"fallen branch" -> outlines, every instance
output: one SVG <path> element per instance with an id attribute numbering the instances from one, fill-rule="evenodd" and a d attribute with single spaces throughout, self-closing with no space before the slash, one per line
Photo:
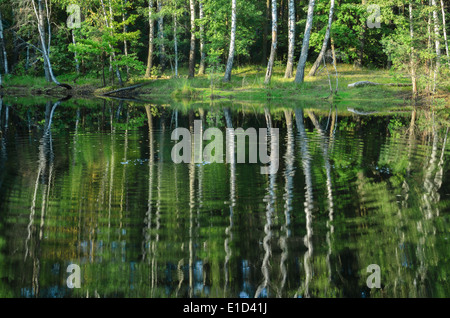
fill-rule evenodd
<path id="1" fill-rule="evenodd" d="M 106 93 L 102 94 L 104 96 L 108 96 L 116 93 L 120 93 L 120 92 L 133 90 L 141 87 L 149 83 L 141 83 L 143 84 L 139 84 L 132 86 L 120 88 Z"/>
<path id="2" fill-rule="evenodd" d="M 355 87 L 374 86 L 378 85 L 391 86 L 396 86 L 401 87 L 408 86 L 412 86 L 412 84 L 394 83 L 389 83 L 385 84 L 381 83 L 377 83 L 368 81 L 359 81 L 354 83 L 348 84 L 348 87 Z"/>

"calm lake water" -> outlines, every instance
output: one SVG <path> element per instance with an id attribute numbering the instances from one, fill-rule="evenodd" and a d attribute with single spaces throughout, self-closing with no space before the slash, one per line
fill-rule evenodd
<path id="1" fill-rule="evenodd" d="M 450 184 L 448 128 L 440 122 L 441 114 L 421 109 L 398 112 L 374 113 L 340 105 L 266 105 L 231 103 L 202 104 L 160 103 L 145 104 L 98 100 L 42 101 L 3 100 L 0 113 L 0 297 L 7 297 L 330 297 L 450 297 Z M 260 174 L 261 163 L 231 163 L 225 159 L 223 163 L 172 163 L 171 151 L 176 142 L 170 138 L 175 127 L 193 128 L 194 120 L 202 120 L 202 129 L 215 126 L 225 133 L 227 127 L 279 128 L 278 151 L 269 152 L 280 161 L 275 174 Z M 81 271 L 81 287 L 72 289 L 67 287 L 67 266 L 78 264 Z M 367 280 L 372 273 L 366 269 L 372 264 L 379 265 L 381 288 L 367 288 Z"/>

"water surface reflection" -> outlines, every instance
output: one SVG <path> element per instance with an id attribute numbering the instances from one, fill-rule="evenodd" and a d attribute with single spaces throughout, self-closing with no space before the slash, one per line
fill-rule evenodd
<path id="1" fill-rule="evenodd" d="M 448 252 L 448 226 L 450 206 L 448 129 L 437 114 L 423 109 L 389 114 L 366 113 L 336 105 L 325 107 L 230 104 L 182 106 L 178 105 L 138 104 L 113 101 L 53 101 L 32 104 L 1 101 L 0 109 L 0 295 L 4 297 L 360 297 L 446 297 L 450 296 Z M 215 126 L 230 136 L 223 141 L 228 154 L 223 163 L 202 163 L 175 164 L 171 161 L 172 131 L 179 126 L 194 130 L 194 120 L 201 120 L 200 131 Z M 280 162 L 276 174 L 260 174 L 260 163 L 237 164 L 233 132 L 225 128 L 279 128 L 280 136 L 268 135 L 270 159 Z M 66 268 L 71 263 L 80 264 L 82 272 L 81 288 L 72 290 L 66 287 Z M 381 267 L 382 289 L 368 289 L 366 267 L 375 263 Z M 193 138 L 192 147 L 204 148 L 208 142 Z"/>

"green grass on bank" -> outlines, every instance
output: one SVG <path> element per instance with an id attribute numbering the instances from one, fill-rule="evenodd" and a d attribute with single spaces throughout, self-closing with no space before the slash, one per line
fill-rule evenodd
<path id="1" fill-rule="evenodd" d="M 232 73 L 231 82 L 223 83 L 223 72 L 213 74 L 211 88 L 211 74 L 197 75 L 192 79 L 188 79 L 186 68 L 180 69 L 178 78 L 171 77 L 170 70 L 158 77 L 148 78 L 141 76 L 131 76 L 126 83 L 126 87 L 140 83 L 148 84 L 132 92 L 141 99 L 147 100 L 154 99 L 202 101 L 223 100 L 265 102 L 269 100 L 274 101 L 329 100 L 349 102 L 356 104 L 379 103 L 384 104 L 407 105 L 411 96 L 411 87 L 381 86 L 372 86 L 357 88 L 349 88 L 347 84 L 367 80 L 379 83 L 409 83 L 409 78 L 398 76 L 391 71 L 382 69 L 355 69 L 353 65 L 339 64 L 337 70 L 338 94 L 330 96 L 330 79 L 333 90 L 336 86 L 336 78 L 334 68 L 330 65 L 325 69 L 318 75 L 313 77 L 306 76 L 303 84 L 299 85 L 295 83 L 293 78 L 288 79 L 284 78 L 285 66 L 275 66 L 270 84 L 264 84 L 265 67 L 256 65 L 236 67 Z M 66 93 L 64 89 L 47 82 L 42 77 L 22 76 L 8 76 L 4 77 L 4 95 L 28 95 L 39 94 L 62 95 Z M 114 86 L 109 82 L 103 88 L 102 79 L 94 76 L 79 76 L 75 74 L 58 75 L 58 81 L 71 85 L 75 89 L 70 93 L 74 96 L 92 97 L 101 95 L 106 92 L 119 88 L 116 81 Z M 106 75 L 106 81 L 110 80 L 110 76 Z M 309 66 L 304 73 L 308 74 Z"/>

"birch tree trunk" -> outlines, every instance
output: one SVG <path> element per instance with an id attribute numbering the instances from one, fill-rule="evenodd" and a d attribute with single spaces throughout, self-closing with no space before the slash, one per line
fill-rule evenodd
<path id="1" fill-rule="evenodd" d="M 312 67 L 308 75 L 311 76 L 315 76 L 315 72 L 316 73 L 319 66 L 323 59 L 323 57 L 326 51 L 328 42 L 330 38 L 331 29 L 333 17 L 334 12 L 335 0 L 331 0 L 330 3 L 330 8 L 327 27 L 324 40 L 322 46 L 320 53 Z"/>
<path id="2" fill-rule="evenodd" d="M 204 26 L 202 22 L 200 25 L 200 62 L 198 74 L 200 75 L 204 75 L 205 73 L 205 68 L 206 58 L 205 47 L 204 30 Z M 203 6 L 203 0 L 199 0 L 199 18 L 201 21 L 204 17 Z"/>
<path id="3" fill-rule="evenodd" d="M 433 92 L 437 91 L 436 90 L 436 83 L 439 71 L 440 65 L 441 52 L 440 47 L 439 21 L 437 11 L 434 7 L 433 12 L 435 40 L 436 60 L 434 73 L 433 88 Z M 432 6 L 436 7 L 436 0 L 432 0 Z"/>
<path id="4" fill-rule="evenodd" d="M 193 78 L 195 75 L 195 0 L 189 0 L 190 10 L 190 30 L 191 34 L 190 41 L 189 62 L 189 78 Z"/>
<path id="5" fill-rule="evenodd" d="M 295 7 L 294 0 L 289 0 L 288 7 L 289 11 L 288 26 L 288 51 L 287 64 L 284 78 L 291 78 L 293 75 L 294 56 L 295 42 Z"/>
<path id="6" fill-rule="evenodd" d="M 178 77 L 178 47 L 177 28 L 177 14 L 176 11 L 173 15 L 173 21 L 174 43 L 174 61 L 175 67 L 174 65 L 175 71 L 175 77 Z"/>
<path id="7" fill-rule="evenodd" d="M 236 28 L 236 0 L 232 0 L 232 13 L 231 32 L 230 43 L 229 54 L 227 62 L 226 69 L 224 77 L 224 82 L 229 82 L 231 79 L 231 70 L 232 70 L 235 51 Z"/>
<path id="8" fill-rule="evenodd" d="M 113 35 L 113 29 L 112 23 L 108 22 L 108 18 L 103 0 L 100 0 L 102 8 L 106 26 L 110 31 L 111 38 Z M 116 75 L 118 79 L 120 87 L 121 86 L 123 86 L 123 83 L 121 75 L 118 67 L 116 64 Z M 111 50 L 111 54 L 110 57 L 112 62 L 116 62 L 116 56 L 112 45 L 109 42 L 109 46 Z M 111 4 L 109 8 L 110 12 L 110 20 L 112 20 L 112 9 Z"/>
<path id="9" fill-rule="evenodd" d="M 41 44 L 44 61 L 44 68 L 46 68 L 48 72 L 49 79 L 59 86 L 69 89 L 73 89 L 70 85 L 62 84 L 58 81 L 54 75 L 51 64 L 45 37 L 45 32 L 43 24 L 42 24 L 44 20 L 43 17 L 42 3 L 40 0 L 38 1 L 39 11 L 34 0 L 32 2 L 35 15 L 38 22 L 38 29 L 39 37 Z"/>
<path id="10" fill-rule="evenodd" d="M 447 38 L 446 25 L 445 13 L 443 0 L 440 0 L 442 16 L 443 26 L 443 32 L 445 44 L 446 53 L 447 57 L 447 61 L 449 68 L 450 66 L 450 60 L 448 44 Z"/>
<path id="11" fill-rule="evenodd" d="M 153 14 L 153 0 L 149 0 L 148 2 L 149 16 L 149 41 L 148 54 L 146 71 L 145 76 L 147 78 L 151 76 L 151 70 L 153 66 L 153 61 L 154 41 L 154 20 L 152 16 Z"/>
<path id="12" fill-rule="evenodd" d="M 305 29 L 305 34 L 303 39 L 301 52 L 295 78 L 295 83 L 300 84 L 304 82 L 304 71 L 307 59 L 309 47 L 309 43 L 310 37 L 313 21 L 313 17 L 315 4 L 315 0 L 309 0 L 307 19 Z"/>
<path id="13" fill-rule="evenodd" d="M 276 0 L 272 0 L 272 33 L 271 50 L 267 67 L 264 83 L 267 84 L 270 82 L 273 70 L 273 66 L 274 64 L 277 46 L 277 4 Z"/>
<path id="14" fill-rule="evenodd" d="M 77 75 L 78 74 L 80 73 L 80 68 L 79 61 L 77 56 L 77 52 L 75 51 L 74 52 L 74 56 Z M 75 47 L 76 45 L 76 41 L 74 31 L 74 29 L 72 29 L 72 42 Z"/>
<path id="15" fill-rule="evenodd" d="M 34 0 L 33 0 L 33 4 L 35 11 L 35 12 L 37 19 L 39 34 L 40 36 L 41 48 L 44 53 L 44 48 L 47 53 L 45 54 L 49 54 L 46 45 L 46 39 L 45 41 L 46 35 L 45 29 L 44 12 L 44 7 L 43 9 L 44 3 L 40 0 L 38 0 L 38 2 L 37 11 L 36 9 Z M 49 82 L 52 80 L 50 74 L 49 70 L 49 66 L 46 58 L 44 56 L 44 71 L 46 80 Z"/>
<path id="16" fill-rule="evenodd" d="M 160 43 L 159 49 L 160 51 L 160 60 L 161 70 L 163 73 L 165 69 L 166 59 L 165 53 L 164 36 L 164 20 L 162 15 L 161 15 L 158 20 L 158 35 Z M 158 13 L 161 13 L 162 7 L 162 0 L 157 0 L 157 5 Z"/>
<path id="17" fill-rule="evenodd" d="M 0 43 L 4 60 L 4 73 L 7 74 L 9 73 L 8 66 L 7 54 L 6 49 L 6 45 L 4 40 L 3 29 L 2 16 L 0 11 Z"/>
<path id="18" fill-rule="evenodd" d="M 417 88 L 416 67 L 415 61 L 414 44 L 414 34 L 413 17 L 413 13 L 412 4 L 410 0 L 409 5 L 409 12 L 410 28 L 411 48 L 411 63 L 410 61 L 411 66 L 411 70 L 412 90 L 414 99 L 417 95 Z"/>
<path id="19" fill-rule="evenodd" d="M 123 29 L 123 34 L 126 35 L 127 31 L 126 18 L 126 12 L 124 11 L 122 15 Z M 128 44 L 126 39 L 125 37 L 123 41 L 124 45 L 124 53 L 125 57 L 128 57 Z M 126 68 L 127 78 L 129 78 L 129 67 L 127 63 Z M 127 3 L 127 0 L 124 0 L 123 5 L 123 7 L 125 7 Z"/>

